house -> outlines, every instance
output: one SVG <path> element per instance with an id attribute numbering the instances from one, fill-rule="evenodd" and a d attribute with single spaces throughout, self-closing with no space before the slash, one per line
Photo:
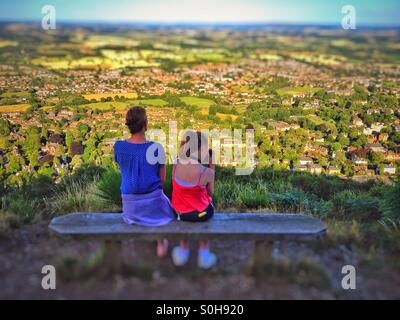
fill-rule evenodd
<path id="1" fill-rule="evenodd" d="M 380 133 L 379 136 L 378 140 L 381 142 L 386 142 L 388 140 L 389 136 L 387 133 Z"/>
<path id="2" fill-rule="evenodd" d="M 117 140 L 117 138 L 110 138 L 112 139 L 107 139 L 102 142 L 101 147 L 102 151 L 109 154 L 112 154 L 114 145 Z"/>
<path id="3" fill-rule="evenodd" d="M 373 123 L 375 124 L 371 124 L 371 130 L 374 132 L 380 133 L 380 132 L 382 129 L 384 125 L 385 124 L 379 123 Z"/>
<path id="4" fill-rule="evenodd" d="M 352 153 L 351 158 L 351 159 L 355 165 L 359 166 L 362 165 L 366 165 L 368 164 L 368 160 L 362 157 L 361 157 L 354 153 Z"/>
<path id="5" fill-rule="evenodd" d="M 68 110 L 61 110 L 58 114 L 59 117 L 68 118 L 72 118 L 73 114 L 73 112 Z"/>
<path id="6" fill-rule="evenodd" d="M 353 170 L 356 175 L 367 175 L 368 171 L 369 171 L 367 166 L 365 165 L 363 166 L 353 166 Z"/>
<path id="7" fill-rule="evenodd" d="M 367 136 L 372 134 L 373 132 L 374 131 L 370 128 L 364 128 L 363 131 L 364 134 L 367 135 Z"/>
<path id="8" fill-rule="evenodd" d="M 54 133 L 50 136 L 49 143 L 58 144 L 63 144 L 64 142 L 64 138 L 60 134 L 56 134 Z"/>
<path id="9" fill-rule="evenodd" d="M 70 154 L 72 157 L 76 155 L 82 155 L 84 151 L 84 147 L 82 143 L 77 141 L 75 141 L 71 143 L 70 150 Z"/>
<path id="10" fill-rule="evenodd" d="M 314 174 L 321 174 L 322 172 L 322 167 L 318 164 L 311 164 L 313 165 L 309 165 L 309 171 Z"/>
<path id="11" fill-rule="evenodd" d="M 395 175 L 396 173 L 396 167 L 391 165 L 384 165 L 383 168 L 383 172 L 381 172 L 385 175 Z"/>
<path id="12" fill-rule="evenodd" d="M 46 154 L 44 155 L 39 159 L 40 165 L 44 165 L 46 163 L 50 164 L 51 165 L 52 165 L 54 160 L 54 156 L 50 154 Z"/>
<path id="13" fill-rule="evenodd" d="M 396 161 L 400 161 L 400 154 L 398 153 L 389 151 L 385 156 L 385 160 L 390 161 L 388 162 Z"/>
<path id="14" fill-rule="evenodd" d="M 334 166 L 329 166 L 327 170 L 327 173 L 330 175 L 336 175 L 340 174 L 340 171 L 338 167 Z"/>
<path id="15" fill-rule="evenodd" d="M 363 121 L 358 117 L 357 116 L 353 118 L 352 122 L 354 126 L 358 127 L 363 125 Z"/>
<path id="16" fill-rule="evenodd" d="M 269 127 L 270 127 L 275 130 L 283 132 L 288 131 L 292 129 L 299 129 L 300 127 L 300 125 L 295 123 L 293 124 L 289 124 L 285 122 L 282 121 L 268 120 L 264 123 L 264 126 Z"/>
<path id="17" fill-rule="evenodd" d="M 366 145 L 366 149 L 373 152 L 381 153 L 385 153 L 386 151 L 386 149 L 379 143 L 371 143 L 373 144 L 368 144 Z"/>
<path id="18" fill-rule="evenodd" d="M 294 168 L 295 171 L 304 172 L 308 170 L 308 167 L 305 165 L 295 165 Z"/>
<path id="19" fill-rule="evenodd" d="M 305 157 L 301 157 L 299 162 L 301 166 L 305 166 L 313 164 L 313 160 L 311 158 Z"/>

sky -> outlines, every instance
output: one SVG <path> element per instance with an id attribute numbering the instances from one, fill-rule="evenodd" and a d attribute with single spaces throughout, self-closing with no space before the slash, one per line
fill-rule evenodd
<path id="1" fill-rule="evenodd" d="M 0 0 L 0 21 L 41 21 L 43 15 L 41 11 L 44 5 L 53 5 L 56 10 L 57 21 L 84 22 L 98 21 L 111 22 L 148 22 L 181 23 L 253 23 L 330 24 L 340 25 L 343 17 L 341 10 L 344 5 L 353 5 L 356 10 L 356 20 L 358 25 L 400 26 L 400 0 L 264 0 Z"/>

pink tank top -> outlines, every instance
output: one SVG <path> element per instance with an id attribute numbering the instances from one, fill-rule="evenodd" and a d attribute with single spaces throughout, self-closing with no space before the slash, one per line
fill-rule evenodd
<path id="1" fill-rule="evenodd" d="M 173 170 L 172 184 L 173 188 L 172 195 L 172 207 L 179 213 L 183 214 L 191 212 L 196 211 L 200 212 L 206 209 L 212 201 L 212 198 L 208 195 L 207 188 L 199 184 L 202 176 L 207 168 L 203 167 L 195 185 L 184 185 L 189 183 L 183 184 L 180 180 L 175 177 L 175 164 Z"/>

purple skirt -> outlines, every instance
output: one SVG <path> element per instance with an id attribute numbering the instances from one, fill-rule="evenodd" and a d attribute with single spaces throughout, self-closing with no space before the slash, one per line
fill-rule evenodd
<path id="1" fill-rule="evenodd" d="M 122 194 L 123 216 L 125 223 L 130 224 L 134 224 L 146 226 L 159 226 L 167 224 L 176 219 L 169 199 L 164 193 L 162 189 L 156 189 L 155 191 L 145 194 Z"/>

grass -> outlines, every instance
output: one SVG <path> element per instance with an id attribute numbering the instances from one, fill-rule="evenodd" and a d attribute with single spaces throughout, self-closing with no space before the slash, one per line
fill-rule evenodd
<path id="1" fill-rule="evenodd" d="M 67 186 L 65 191 L 58 194 L 50 201 L 49 200 L 50 205 L 49 209 L 50 213 L 56 215 L 74 212 L 89 211 L 97 211 L 102 210 L 106 207 L 106 203 L 96 195 L 97 190 L 96 188 L 96 184 L 92 183 L 88 185 L 80 182 L 73 182 Z"/>
<path id="2" fill-rule="evenodd" d="M 271 54 L 263 53 L 264 54 L 260 54 L 259 57 L 262 60 L 266 60 L 275 61 L 282 60 L 282 57 L 279 55 L 275 54 Z"/>
<path id="3" fill-rule="evenodd" d="M 160 107 L 168 105 L 168 102 L 162 99 L 143 99 L 139 100 L 133 100 L 129 102 L 134 104 L 148 106 Z"/>
<path id="4" fill-rule="evenodd" d="M 232 86 L 231 89 L 236 92 L 243 93 L 250 93 L 254 92 L 254 89 L 253 89 L 248 86 Z"/>
<path id="5" fill-rule="evenodd" d="M 38 65 L 55 70 L 78 69 L 96 69 L 100 68 L 105 69 L 117 69 L 130 66 L 144 67 L 147 66 L 147 62 L 139 60 L 137 61 L 127 61 L 115 60 L 107 58 L 96 56 L 89 56 L 76 59 L 73 59 L 68 56 L 63 57 L 42 57 L 31 60 L 31 64 Z"/>
<path id="6" fill-rule="evenodd" d="M 40 57 L 42 58 L 37 58 L 32 60 L 31 63 L 34 65 L 38 65 L 51 69 L 57 70 L 68 69 L 72 68 L 71 66 L 71 62 L 69 59 L 65 58 L 51 57 L 53 58 L 44 57 Z"/>
<path id="7" fill-rule="evenodd" d="M 87 104 L 83 105 L 83 107 L 90 108 L 94 110 L 101 110 L 101 111 L 114 109 L 117 110 L 127 110 L 131 104 L 128 102 L 97 102 L 95 103 Z"/>
<path id="8" fill-rule="evenodd" d="M 140 100 L 131 100 L 120 102 L 121 101 L 113 102 L 99 102 L 87 104 L 83 105 L 83 107 L 90 108 L 94 110 L 98 109 L 103 111 L 105 110 L 109 110 L 114 109 L 118 111 L 123 111 L 128 110 L 130 106 L 136 105 L 149 106 L 153 106 L 158 107 L 165 106 L 169 103 L 161 99 L 142 99 Z"/>
<path id="9" fill-rule="evenodd" d="M 14 105 L 4 105 L 0 106 L 0 113 L 17 112 L 24 112 L 32 106 L 29 104 L 16 104 Z"/>
<path id="10" fill-rule="evenodd" d="M 194 97 L 190 97 L 182 97 L 179 99 L 187 105 L 191 105 L 199 107 L 208 107 L 215 104 L 215 102 L 209 99 Z"/>
<path id="11" fill-rule="evenodd" d="M 369 270 L 378 270 L 383 265 L 389 268 L 400 268 L 397 258 L 400 253 L 400 220 L 398 214 L 399 200 L 398 193 L 399 183 L 389 187 L 376 182 L 362 183 L 331 177 L 296 174 L 292 175 L 285 171 L 275 171 L 269 168 L 257 169 L 249 176 L 234 176 L 234 170 L 217 167 L 215 191 L 213 197 L 218 212 L 224 211 L 237 212 L 278 212 L 303 213 L 322 218 L 328 227 L 328 235 L 322 239 L 309 244 L 310 248 L 321 254 L 328 250 L 343 247 L 356 254 L 361 264 Z M 36 179 L 2 196 L 0 212 L 0 234 L 6 235 L 12 230 L 26 223 L 34 222 L 42 216 L 64 214 L 79 211 L 113 211 L 121 209 L 120 186 L 121 175 L 116 168 L 103 168 L 92 165 L 84 165 L 71 176 L 65 178 L 57 186 L 49 176 Z M 327 279 L 324 268 L 312 259 L 307 257 L 298 261 L 290 261 L 284 257 L 261 268 L 262 276 L 279 281 L 289 281 L 305 287 L 327 287 Z M 95 255 L 81 265 L 67 257 L 59 262 L 67 273 L 74 277 L 85 276 L 98 266 L 99 256 Z M 167 179 L 164 189 L 167 196 L 171 197 L 171 166 L 167 165 Z"/>
<path id="12" fill-rule="evenodd" d="M 312 63 L 324 65 L 334 65 L 341 64 L 347 62 L 347 61 L 346 57 L 342 56 L 327 54 L 317 54 L 306 52 L 302 53 L 295 53 L 291 54 L 292 57 L 296 59 L 310 63 Z"/>
<path id="13" fill-rule="evenodd" d="M 230 118 L 234 121 L 236 121 L 238 117 L 238 115 L 230 114 L 225 114 L 217 112 L 216 115 L 216 116 L 222 120 L 228 120 L 226 119 Z"/>
<path id="14" fill-rule="evenodd" d="M 288 95 L 303 94 L 312 94 L 321 90 L 321 88 L 307 87 L 294 87 L 292 88 L 288 88 L 278 89 L 277 92 L 280 96 Z"/>
<path id="15" fill-rule="evenodd" d="M 18 42 L 14 41 L 2 40 L 0 40 L 0 48 L 7 47 L 11 47 L 9 46 L 15 47 L 19 45 Z"/>
<path id="16" fill-rule="evenodd" d="M 335 177 L 319 176 L 298 173 L 294 174 L 284 171 L 276 171 L 269 168 L 257 169 L 249 176 L 236 176 L 233 169 L 217 168 L 215 190 L 213 197 L 215 203 L 219 211 L 235 208 L 242 211 L 261 210 L 276 212 L 305 213 L 336 221 L 356 221 L 362 223 L 377 222 L 384 217 L 399 222 L 397 195 L 399 184 L 389 187 L 377 182 L 360 183 Z M 76 211 L 99 210 L 112 207 L 117 208 L 121 206 L 119 185 L 121 180 L 119 171 L 111 168 L 106 169 L 94 166 L 85 166 L 71 177 L 66 177 L 57 188 L 51 178 L 34 180 L 22 189 L 13 192 L 6 196 L 5 205 L 2 210 L 13 212 L 22 217 L 26 214 L 29 221 L 34 216 L 37 208 L 56 214 Z M 165 187 L 166 194 L 171 197 L 171 181 L 168 177 Z M 167 176 L 170 177 L 171 166 L 167 166 Z M 33 210 L 23 210 L 24 206 Z M 47 199 L 44 203 L 43 196 Z"/>
<path id="17" fill-rule="evenodd" d="M 111 35 L 89 35 L 87 39 L 85 41 L 85 45 L 91 48 L 97 48 L 111 46 L 116 46 L 133 47 L 137 46 L 141 43 L 140 42 L 135 40 L 124 37 L 122 37 Z"/>
<path id="18" fill-rule="evenodd" d="M 114 205 L 118 207 L 122 207 L 121 198 L 120 188 L 121 182 L 121 176 L 120 172 L 115 169 L 109 169 L 104 173 L 96 184 L 96 190 L 95 192 L 98 197 L 103 200 L 106 204 L 110 205 Z"/>
<path id="19" fill-rule="evenodd" d="M 127 99 L 136 99 L 137 97 L 137 93 L 133 92 L 129 93 L 103 93 L 87 94 L 82 96 L 87 100 L 100 100 L 103 98 L 113 98 L 113 100 L 116 96 L 121 97 L 123 97 Z"/>
<path id="20" fill-rule="evenodd" d="M 30 98 L 31 94 L 31 93 L 27 91 L 23 91 L 15 92 L 10 91 L 8 92 L 4 92 L 4 93 L 0 95 L 0 98 Z"/>

